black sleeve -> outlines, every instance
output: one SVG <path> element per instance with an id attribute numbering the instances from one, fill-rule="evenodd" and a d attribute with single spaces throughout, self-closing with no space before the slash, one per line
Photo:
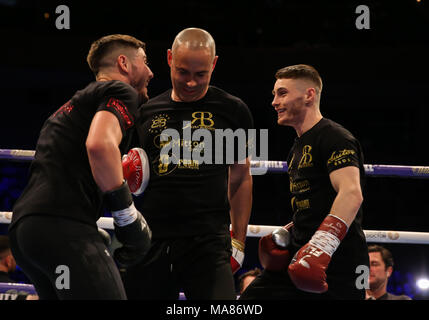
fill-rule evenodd
<path id="1" fill-rule="evenodd" d="M 358 141 L 350 134 L 346 132 L 338 131 L 330 131 L 327 135 L 322 137 L 323 144 L 322 151 L 322 156 L 329 174 L 330 173 L 335 170 L 345 167 L 350 166 L 355 166 L 360 168 L 360 150 Z"/>
<path id="2" fill-rule="evenodd" d="M 237 106 L 236 119 L 239 119 L 239 123 L 238 128 L 246 130 L 246 151 L 247 157 L 254 154 L 255 152 L 257 142 L 256 137 L 259 135 L 251 135 L 249 129 L 254 129 L 254 122 L 253 117 L 247 105 L 243 101 L 239 100 L 239 102 Z M 245 160 L 238 157 L 236 160 L 240 161 Z M 239 154 L 237 150 L 235 154 Z"/>
<path id="3" fill-rule="evenodd" d="M 120 124 L 123 135 L 125 135 L 125 132 L 134 126 L 138 114 L 137 110 L 138 106 L 138 95 L 136 91 L 130 86 L 120 81 L 114 81 L 110 86 L 106 88 L 100 103 L 98 107 L 97 111 L 101 111 L 103 110 L 111 112 L 117 117 Z"/>
<path id="4" fill-rule="evenodd" d="M 254 128 L 254 122 L 253 117 L 248 107 L 244 102 L 240 100 L 238 104 L 237 111 L 237 115 L 236 113 L 237 119 L 241 120 L 240 121 L 240 123 L 239 127 L 247 130 L 248 129 Z"/>

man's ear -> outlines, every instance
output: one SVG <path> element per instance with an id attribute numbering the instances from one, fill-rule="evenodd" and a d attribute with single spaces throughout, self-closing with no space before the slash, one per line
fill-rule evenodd
<path id="1" fill-rule="evenodd" d="M 305 103 L 306 105 L 313 104 L 314 100 L 315 101 L 317 93 L 315 88 L 314 88 L 311 87 L 306 89 L 305 98 Z"/>
<path id="2" fill-rule="evenodd" d="M 212 68 L 212 72 L 214 70 L 218 59 L 218 55 L 217 57 L 216 55 L 213 61 Z"/>
<path id="3" fill-rule="evenodd" d="M 117 63 L 120 70 L 126 73 L 129 73 L 130 63 L 129 59 L 124 55 L 119 55 L 117 58 Z"/>
<path id="4" fill-rule="evenodd" d="M 8 268 L 10 268 L 10 267 L 12 263 L 12 259 L 13 259 L 11 255 L 9 255 L 5 257 L 4 260 L 5 263 Z"/>
<path id="5" fill-rule="evenodd" d="M 172 51 L 173 50 L 169 49 L 167 51 L 167 62 L 171 69 L 172 61 Z"/>
<path id="6" fill-rule="evenodd" d="M 386 269 L 386 274 L 388 278 L 392 275 L 393 269 L 391 266 Z"/>

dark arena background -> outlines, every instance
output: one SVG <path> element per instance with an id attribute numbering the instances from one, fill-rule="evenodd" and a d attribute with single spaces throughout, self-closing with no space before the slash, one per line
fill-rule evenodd
<path id="1" fill-rule="evenodd" d="M 277 116 L 271 105 L 275 71 L 285 66 L 302 63 L 313 65 L 320 73 L 324 82 L 321 104 L 321 114 L 347 127 L 360 141 L 363 147 L 366 164 L 429 166 L 428 150 L 429 86 L 429 0 L 374 1 L 291 1 L 271 0 L 249 1 L 122 1 L 118 3 L 95 1 L 36 1 L 0 0 L 1 77 L 0 149 L 19 149 L 34 150 L 39 131 L 45 119 L 67 101 L 75 91 L 85 87 L 93 78 L 85 60 L 91 42 L 104 35 L 112 33 L 130 34 L 146 42 L 149 65 L 155 76 L 149 87 L 149 95 L 153 97 L 171 87 L 166 53 L 177 33 L 186 27 L 200 27 L 210 32 L 215 39 L 219 58 L 212 80 L 213 84 L 239 97 L 247 103 L 253 115 L 256 127 L 269 129 L 269 160 L 284 161 L 296 135 L 292 128 L 277 126 Z M 421 178 L 367 177 L 363 206 L 365 230 L 384 230 L 429 232 L 429 180 Z M 284 225 L 291 220 L 289 182 L 286 174 L 254 175 L 254 200 L 250 225 Z M 417 287 L 417 280 L 429 276 L 429 244 L 390 244 L 383 244 L 392 251 L 395 261 L 394 272 L 387 289 L 394 294 L 406 294 L 415 299 L 429 299 L 429 293 Z M 0 163 L 0 211 L 10 211 L 26 184 L 29 162 L 9 161 L 2 159 Z M 238 275 L 259 265 L 257 253 L 258 238 L 247 238 L 245 263 Z M 57 29 L 58 5 L 66 5 L 70 11 L 70 29 Z M 356 24 L 359 14 L 355 9 L 360 5 L 366 5 L 370 11 L 369 29 L 359 29 Z M 25 282 L 25 277 L 17 270 L 15 277 Z M 0 224 L 1 233 L 7 233 L 7 224 Z"/>

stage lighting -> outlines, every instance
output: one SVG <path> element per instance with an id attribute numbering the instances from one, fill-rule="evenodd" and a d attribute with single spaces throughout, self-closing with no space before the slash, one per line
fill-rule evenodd
<path id="1" fill-rule="evenodd" d="M 418 288 L 423 289 L 421 290 L 425 290 L 429 289 L 429 279 L 425 278 L 420 278 L 422 279 L 417 280 L 416 285 L 417 283 Z"/>

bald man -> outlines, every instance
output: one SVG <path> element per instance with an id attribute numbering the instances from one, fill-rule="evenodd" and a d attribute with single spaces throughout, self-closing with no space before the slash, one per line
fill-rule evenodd
<path id="1" fill-rule="evenodd" d="M 151 163 L 150 182 L 144 194 L 136 200 L 136 206 L 144 213 L 153 232 L 153 240 L 151 250 L 139 267 L 129 268 L 123 278 L 129 299 L 177 299 L 182 289 L 188 299 L 236 299 L 233 274 L 242 264 L 244 257 L 244 247 L 252 200 L 252 179 L 250 174 L 248 157 L 234 157 L 234 161 L 202 162 L 186 155 L 186 151 L 215 155 L 215 130 L 236 129 L 240 128 L 247 129 L 253 127 L 253 120 L 247 105 L 241 100 L 216 87 L 210 85 L 210 80 L 218 59 L 213 38 L 207 31 L 196 28 L 189 28 L 179 32 L 167 54 L 167 61 L 170 68 L 172 88 L 152 99 L 140 109 L 141 119 L 137 126 L 141 145 L 146 151 Z M 162 149 L 169 146 L 180 148 L 180 154 L 163 154 Z M 179 135 L 167 137 L 166 141 L 161 141 L 166 129 L 175 130 Z M 204 139 L 188 136 L 186 129 L 192 135 L 197 131 L 204 135 Z M 163 161 L 170 157 L 171 162 Z M 232 228 L 231 234 L 229 230 L 230 223 Z"/>
<path id="2" fill-rule="evenodd" d="M 103 200 L 114 218 L 115 233 L 123 246 L 115 251 L 114 256 L 117 263 L 126 265 L 134 263 L 143 257 L 150 245 L 150 230 L 141 214 L 135 209 L 130 191 L 122 176 L 121 155 L 127 151 L 138 114 L 137 109 L 140 103 L 148 100 L 147 87 L 153 75 L 147 64 L 144 42 L 130 36 L 116 34 L 103 37 L 92 44 L 87 59 L 90 68 L 97 79 L 82 90 L 76 92 L 73 97 L 49 117 L 44 124 L 37 143 L 35 158 L 31 165 L 29 182 L 13 209 L 13 216 L 9 231 L 12 252 L 18 264 L 31 280 L 41 299 L 126 299 L 125 292 L 118 269 L 98 232 L 96 223 L 102 214 Z"/>

